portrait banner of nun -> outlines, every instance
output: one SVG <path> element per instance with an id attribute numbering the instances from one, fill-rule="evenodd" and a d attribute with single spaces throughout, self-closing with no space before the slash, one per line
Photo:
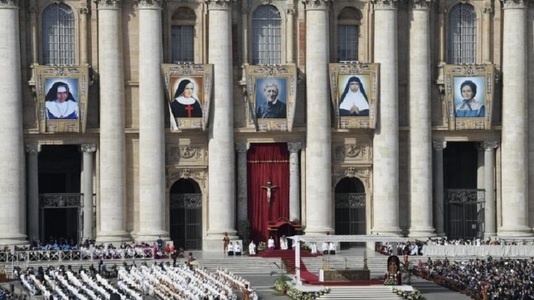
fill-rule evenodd
<path id="1" fill-rule="evenodd" d="M 329 64 L 329 69 L 332 103 L 335 114 L 336 122 L 338 128 L 374 128 L 376 116 L 378 87 L 378 64 L 350 63 L 346 64 L 342 63 Z"/>
<path id="2" fill-rule="evenodd" d="M 36 68 L 37 77 L 36 84 L 36 93 L 39 100 L 39 104 L 38 115 L 41 132 L 85 132 L 88 92 L 89 86 L 88 67 L 60 67 L 38 66 Z"/>
<path id="3" fill-rule="evenodd" d="M 162 70 L 168 97 L 169 117 L 171 131 L 179 131 L 183 129 L 201 129 L 205 130 L 207 126 L 211 96 L 213 65 L 185 65 L 163 64 Z"/>
<path id="4" fill-rule="evenodd" d="M 495 74 L 493 65 L 445 65 L 445 96 L 447 100 L 448 110 L 449 116 L 448 120 L 450 129 L 456 130 L 471 129 L 491 129 L 492 103 L 494 91 Z"/>

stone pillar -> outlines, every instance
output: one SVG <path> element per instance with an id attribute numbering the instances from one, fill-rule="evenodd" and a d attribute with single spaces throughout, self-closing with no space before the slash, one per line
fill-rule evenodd
<path id="1" fill-rule="evenodd" d="M 434 227 L 438 236 L 445 236 L 444 225 L 444 191 L 443 170 L 444 172 L 443 163 L 443 151 L 446 147 L 446 141 L 433 141 L 432 143 L 434 150 L 434 155 L 433 159 L 434 171 L 433 177 L 434 185 L 434 192 L 433 215 Z"/>
<path id="2" fill-rule="evenodd" d="M 88 9 L 87 3 L 82 2 L 80 5 L 80 10 L 79 8 L 80 16 L 80 52 L 80 62 L 83 66 L 84 65 L 88 63 L 88 53 L 87 42 L 88 36 L 87 38 L 87 33 L 90 32 L 88 26 L 87 22 L 89 11 L 89 7 Z"/>
<path id="3" fill-rule="evenodd" d="M 411 0 L 410 20 L 409 57 L 409 73 L 410 133 L 409 137 L 410 159 L 410 211 L 411 222 L 409 236 L 419 238 L 434 236 L 434 229 L 432 221 L 432 214 L 428 213 L 432 210 L 432 143 L 431 120 L 431 101 L 430 80 L 431 76 L 430 67 L 431 63 L 430 56 L 430 28 L 429 18 L 431 2 L 420 0 Z"/>
<path id="4" fill-rule="evenodd" d="M 223 233 L 227 232 L 231 239 L 236 238 L 235 215 L 235 157 L 233 137 L 233 84 L 232 61 L 232 5 L 235 0 L 206 0 L 209 15 L 208 20 L 209 39 L 208 43 L 213 46 L 208 49 L 209 63 L 214 65 L 214 97 L 210 111 L 209 142 L 208 146 L 209 152 L 209 191 L 210 199 L 208 203 L 209 217 L 208 234 L 203 244 L 204 250 L 211 250 L 220 249 Z"/>
<path id="5" fill-rule="evenodd" d="M 296 36 L 294 29 L 294 19 L 295 11 L 293 3 L 293 0 L 289 0 L 287 6 L 288 4 L 287 13 L 286 35 L 287 37 L 287 45 L 286 49 L 287 55 L 286 54 L 288 64 L 293 64 L 294 62 L 294 44 L 295 34 Z"/>
<path id="6" fill-rule="evenodd" d="M 482 27 L 483 25 L 482 34 L 483 34 L 482 39 L 483 41 L 482 46 L 482 50 L 483 62 L 488 64 L 492 64 L 491 57 L 491 40 L 493 36 L 491 29 L 492 16 L 493 12 L 493 8 L 491 7 L 491 3 L 487 2 L 486 1 L 483 13 L 483 22 Z"/>
<path id="7" fill-rule="evenodd" d="M 375 38 L 374 42 L 375 56 L 375 62 L 381 64 L 380 77 L 380 102 L 378 114 L 379 118 L 375 132 L 373 147 L 373 177 L 374 184 L 373 223 L 372 234 L 379 234 L 399 235 L 401 231 L 399 225 L 399 161 L 398 104 L 398 74 L 397 41 L 397 1 L 383 0 L 373 0 L 375 17 Z"/>
<path id="8" fill-rule="evenodd" d="M 288 142 L 288 149 L 290 153 L 289 160 L 290 183 L 289 192 L 289 219 L 292 221 L 296 219 L 301 220 L 300 215 L 300 187 L 299 164 L 299 150 L 302 149 L 302 143 L 298 142 Z"/>
<path id="9" fill-rule="evenodd" d="M 120 242 L 129 238 L 126 228 L 126 204 L 125 143 L 124 130 L 125 126 L 124 103 L 124 79 L 122 46 L 121 13 L 120 0 L 97 0 L 98 10 L 98 55 L 99 59 L 100 87 L 100 174 L 99 231 L 97 235 L 97 242 Z"/>
<path id="10" fill-rule="evenodd" d="M 238 226 L 244 221 L 248 220 L 248 209 L 247 170 L 247 152 L 249 148 L 249 143 L 240 142 L 235 144 L 235 148 L 238 154 L 237 169 L 237 183 L 238 215 Z"/>
<path id="11" fill-rule="evenodd" d="M 0 148 L 0 170 L 4 171 L 0 185 L 0 245 L 25 243 L 26 237 L 26 215 L 24 155 L 22 114 L 23 106 L 21 87 L 21 68 L 19 28 L 19 0 L 0 0 L 0 47 L 0 103 L 2 103 L 2 129 L 0 129 L 0 140 L 2 144 Z"/>
<path id="12" fill-rule="evenodd" d="M 36 144 L 26 144 L 27 160 L 27 175 L 28 207 L 27 211 L 28 223 L 28 238 L 30 241 L 34 240 L 36 241 L 40 239 L 39 230 L 39 207 L 38 166 L 38 156 L 41 149 L 40 145 Z"/>
<path id="13" fill-rule="evenodd" d="M 502 60 L 503 86 L 503 100 L 502 141 L 502 193 L 503 197 L 502 214 L 502 226 L 498 231 L 498 236 L 524 236 L 531 235 L 528 219 L 528 152 L 527 148 L 528 140 L 528 104 L 527 85 L 520 78 L 527 78 L 527 47 L 528 43 L 527 36 L 527 1 L 503 0 L 503 45 L 508 45 L 503 50 Z"/>
<path id="14" fill-rule="evenodd" d="M 331 109 L 328 81 L 329 47 L 322 46 L 318 48 L 317 41 L 329 41 L 329 6 L 332 1 L 324 0 L 303 0 L 306 7 L 306 72 L 307 122 L 306 141 L 307 153 L 306 180 L 307 200 L 306 234 L 325 234 L 333 231 L 332 217 L 332 202 L 331 155 L 331 126 L 330 113 Z"/>
<path id="15" fill-rule="evenodd" d="M 161 0 L 140 0 L 138 4 L 139 24 L 139 100 L 139 150 L 139 187 L 140 191 L 139 220 L 139 230 L 136 237 L 136 241 L 154 242 L 160 237 L 165 240 L 169 238 L 169 234 L 165 229 L 165 159 L 164 98 L 163 89 L 161 83 L 161 65 L 163 61 Z M 152 98 L 156 101 L 145 101 Z"/>
<path id="16" fill-rule="evenodd" d="M 39 62 L 38 57 L 38 46 L 40 45 L 39 41 L 38 32 L 40 25 L 36 25 L 38 24 L 38 19 L 39 9 L 37 3 L 38 0 L 30 0 L 30 12 L 31 34 L 31 42 L 32 40 L 31 47 L 31 62 L 32 64 L 36 64 Z"/>
<path id="17" fill-rule="evenodd" d="M 486 141 L 481 144 L 485 151 L 484 150 L 485 175 L 484 173 L 485 181 L 485 210 L 484 214 L 485 218 L 484 235 L 484 239 L 486 239 L 496 235 L 496 212 L 495 189 L 495 150 L 498 146 L 498 141 Z"/>
<path id="18" fill-rule="evenodd" d="M 96 145 L 92 144 L 81 144 L 81 150 L 83 154 L 83 169 L 81 181 L 82 185 L 82 192 L 84 196 L 83 209 L 83 224 L 82 241 L 86 239 L 94 239 L 93 228 L 93 190 L 94 166 L 93 168 L 94 160 L 94 154 L 96 150 Z"/>

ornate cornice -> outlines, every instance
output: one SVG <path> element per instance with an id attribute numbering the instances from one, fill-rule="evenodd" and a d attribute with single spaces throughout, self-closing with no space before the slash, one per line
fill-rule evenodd
<path id="1" fill-rule="evenodd" d="M 96 145 L 94 144 L 82 144 L 80 148 L 82 152 L 86 153 L 91 153 L 96 151 Z"/>
<path id="2" fill-rule="evenodd" d="M 432 4 L 435 0 L 409 0 L 409 2 L 412 8 L 415 9 L 420 10 L 425 9 L 423 10 L 430 9 L 430 8 Z"/>
<path id="3" fill-rule="evenodd" d="M 527 8 L 530 1 L 531 0 L 501 0 L 503 4 L 503 8 L 505 9 L 514 8 Z"/>
<path id="4" fill-rule="evenodd" d="M 0 8 L 19 8 L 19 0 L 0 0 Z"/>
<path id="5" fill-rule="evenodd" d="M 94 2 L 98 5 L 98 9 L 117 9 L 121 8 L 121 0 L 94 0 Z"/>
<path id="6" fill-rule="evenodd" d="M 374 8 L 377 9 L 396 9 L 398 4 L 398 0 L 372 0 L 373 5 L 374 3 Z"/>
<path id="7" fill-rule="evenodd" d="M 434 150 L 438 151 L 442 151 L 446 148 L 447 144 L 447 142 L 445 141 L 433 141 L 432 144 Z"/>
<path id="8" fill-rule="evenodd" d="M 41 146 L 38 144 L 26 144 L 25 146 L 25 150 L 28 154 L 33 155 L 37 155 L 41 150 Z"/>
<path id="9" fill-rule="evenodd" d="M 495 140 L 489 140 L 487 141 L 483 141 L 481 144 L 482 148 L 486 151 L 491 151 L 499 146 L 499 142 Z"/>
<path id="10" fill-rule="evenodd" d="M 288 151 L 291 153 L 296 153 L 300 150 L 302 149 L 302 143 L 300 142 L 288 142 Z"/>
<path id="11" fill-rule="evenodd" d="M 163 7 L 165 0 L 137 0 L 135 1 L 139 9 L 146 8 L 153 8 L 151 9 L 157 8 L 155 9 L 161 8 Z"/>
<path id="12" fill-rule="evenodd" d="M 227 9 L 231 8 L 231 5 L 236 1 L 234 0 L 204 0 L 204 2 L 208 5 L 208 9 Z"/>
<path id="13" fill-rule="evenodd" d="M 249 143 L 239 142 L 237 143 L 235 143 L 235 150 L 239 153 L 247 152 L 250 146 L 250 144 Z"/>
<path id="14" fill-rule="evenodd" d="M 325 9 L 335 0 L 302 0 L 302 2 L 306 7 L 306 9 Z"/>

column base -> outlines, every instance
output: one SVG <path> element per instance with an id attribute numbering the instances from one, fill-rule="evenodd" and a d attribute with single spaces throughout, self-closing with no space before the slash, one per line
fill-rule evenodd
<path id="1" fill-rule="evenodd" d="M 0 245 L 4 246 L 5 245 L 28 245 L 31 243 L 27 240 L 27 236 L 22 234 L 14 234 L 16 235 L 8 236 L 0 236 Z"/>
<path id="2" fill-rule="evenodd" d="M 423 238 L 434 237 L 436 236 L 435 231 L 435 229 L 431 227 L 426 227 L 428 228 L 410 228 L 409 232 L 408 237 L 413 238 Z"/>
<path id="3" fill-rule="evenodd" d="M 142 231 L 133 236 L 135 242 L 144 242 L 150 244 L 157 241 L 160 237 L 164 241 L 169 241 L 170 239 L 169 233 L 163 230 L 154 230 L 152 231 Z"/>
<path id="4" fill-rule="evenodd" d="M 109 231 L 107 232 L 101 232 L 97 233 L 96 242 L 97 243 L 119 243 L 127 242 L 131 241 L 131 237 L 130 234 L 125 231 Z"/>
<path id="5" fill-rule="evenodd" d="M 234 230 L 227 230 L 229 231 L 225 231 L 219 233 L 208 233 L 208 234 L 203 240 L 202 245 L 203 251 L 210 252 L 216 252 L 223 253 L 223 240 L 224 234 L 225 232 L 229 235 L 228 236 L 231 241 L 241 239 L 237 236 L 237 232 Z"/>
<path id="6" fill-rule="evenodd" d="M 381 228 L 375 228 L 371 230 L 371 234 L 376 235 L 396 236 L 402 236 L 402 230 L 399 228 L 401 227 L 385 227 Z"/>
<path id="7" fill-rule="evenodd" d="M 534 235 L 531 228 L 525 226 L 511 227 L 504 227 L 504 226 L 499 229 L 498 228 L 497 236 L 502 237 L 530 237 Z"/>
<path id="8" fill-rule="evenodd" d="M 489 239 L 498 235 L 497 234 L 496 232 L 485 232 L 484 235 L 484 239 Z"/>

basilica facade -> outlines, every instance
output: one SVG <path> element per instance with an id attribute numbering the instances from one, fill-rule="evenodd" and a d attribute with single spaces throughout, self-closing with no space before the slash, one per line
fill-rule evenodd
<path id="1" fill-rule="evenodd" d="M 328 234 L 377 234 L 407 236 L 418 239 L 439 236 L 452 238 L 531 237 L 534 220 L 534 156 L 534 106 L 528 101 L 534 97 L 534 4 L 527 0 L 167 0 L 0 0 L 0 116 L 0 244 L 25 244 L 31 241 L 95 239 L 99 242 L 141 241 L 152 242 L 161 237 L 187 249 L 221 250 L 224 232 L 232 238 L 249 236 L 258 242 L 272 235 L 301 233 L 309 235 Z"/>

